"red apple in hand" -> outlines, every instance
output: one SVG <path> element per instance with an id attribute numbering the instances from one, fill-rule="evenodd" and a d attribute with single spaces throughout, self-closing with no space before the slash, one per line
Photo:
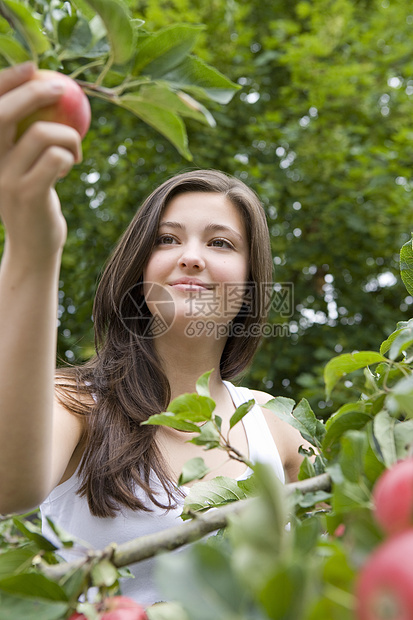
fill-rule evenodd
<path id="1" fill-rule="evenodd" d="M 17 137 L 20 137 L 31 124 L 37 121 L 50 121 L 65 124 L 77 130 L 83 139 L 89 128 L 91 120 L 91 110 L 88 98 L 80 87 L 73 79 L 59 72 L 47 70 L 37 70 L 34 74 L 32 79 L 41 81 L 60 80 L 64 86 L 64 91 L 56 103 L 40 108 L 26 118 L 18 124 L 17 133 Z"/>
<path id="2" fill-rule="evenodd" d="M 96 609 L 99 613 L 99 620 L 148 620 L 145 610 L 137 603 L 128 597 L 120 596 L 115 596 L 113 597 L 108 597 L 101 602 L 96 604 Z M 71 616 L 69 620 L 86 620 L 85 616 L 76 612 L 76 613 Z"/>
<path id="3" fill-rule="evenodd" d="M 374 512 L 376 519 L 386 534 L 392 535 L 413 527 L 413 458 L 409 458 L 398 462 L 382 474 L 376 483 L 373 492 Z"/>

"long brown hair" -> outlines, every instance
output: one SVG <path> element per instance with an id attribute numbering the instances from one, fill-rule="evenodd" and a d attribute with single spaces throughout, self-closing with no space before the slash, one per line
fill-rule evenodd
<path id="1" fill-rule="evenodd" d="M 93 310 L 95 333 L 96 355 L 86 364 L 58 371 L 57 387 L 59 399 L 71 412 L 87 416 L 84 454 L 80 469 L 81 483 L 79 493 L 87 497 L 91 513 L 101 517 L 113 516 L 124 506 L 136 510 L 151 510 L 145 496 L 158 506 L 167 509 L 176 503 L 176 490 L 155 439 L 156 426 L 140 424 L 151 415 L 165 410 L 170 400 L 170 386 L 155 351 L 152 339 L 142 335 L 147 326 L 145 315 L 149 316 L 141 286 L 143 270 L 156 241 L 160 218 L 169 201 L 175 196 L 187 192 L 211 192 L 223 194 L 239 209 L 244 219 L 248 237 L 250 268 L 248 291 L 248 311 L 240 312 L 233 322 L 243 324 L 241 335 L 228 337 L 220 363 L 222 379 L 233 379 L 249 366 L 259 342 L 259 329 L 249 330 L 250 326 L 264 323 L 268 307 L 268 287 L 272 277 L 272 262 L 268 229 L 263 208 L 256 194 L 240 180 L 215 170 L 196 170 L 178 175 L 166 181 L 151 194 L 137 212 L 106 265 L 97 290 Z M 140 313 L 132 328 L 126 329 L 124 317 L 136 315 L 137 306 Z"/>

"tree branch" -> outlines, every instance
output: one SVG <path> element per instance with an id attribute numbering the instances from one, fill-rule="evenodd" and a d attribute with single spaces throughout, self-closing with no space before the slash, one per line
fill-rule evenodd
<path id="1" fill-rule="evenodd" d="M 212 532 L 226 527 L 231 516 L 241 513 L 246 506 L 254 502 L 256 498 L 252 498 L 231 503 L 215 510 L 199 514 L 191 521 L 157 533 L 137 538 L 117 546 L 113 544 L 103 550 L 90 552 L 83 558 L 79 560 L 53 565 L 41 564 L 41 570 L 46 576 L 57 581 L 70 571 L 75 570 L 90 563 L 94 563 L 104 557 L 109 557 L 112 563 L 119 568 L 139 562 L 154 556 L 160 552 L 173 550 L 198 540 Z M 331 487 L 331 478 L 327 473 L 298 482 L 285 485 L 286 494 L 290 495 L 297 490 L 304 493 L 322 490 L 328 491 Z"/>

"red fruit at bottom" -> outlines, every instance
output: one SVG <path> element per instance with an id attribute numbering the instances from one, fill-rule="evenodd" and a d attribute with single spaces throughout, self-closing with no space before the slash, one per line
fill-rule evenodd
<path id="1" fill-rule="evenodd" d="M 381 544 L 370 556 L 360 572 L 356 588 L 357 604 L 357 619 L 362 620 L 413 620 L 413 529 L 397 535 Z"/>
<path id="2" fill-rule="evenodd" d="M 373 490 L 373 499 L 375 507 L 375 516 L 377 521 L 385 532 L 390 535 L 403 531 L 413 526 L 413 459 L 410 458 L 399 462 L 382 474 L 378 480 Z"/>
<path id="3" fill-rule="evenodd" d="M 99 620 L 148 620 L 146 612 L 140 605 L 130 598 L 122 596 L 113 596 L 115 597 L 110 597 L 101 602 L 96 604 L 96 608 L 99 613 Z M 69 620 L 86 620 L 86 617 L 82 614 L 76 613 L 71 616 Z"/>

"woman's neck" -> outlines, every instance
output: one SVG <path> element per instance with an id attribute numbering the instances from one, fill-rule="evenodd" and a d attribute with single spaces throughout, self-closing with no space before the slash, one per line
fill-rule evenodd
<path id="1" fill-rule="evenodd" d="M 211 397 L 220 393 L 223 387 L 220 372 L 220 360 L 226 341 L 208 338 L 186 338 L 181 335 L 174 336 L 168 333 L 164 336 L 154 340 L 155 347 L 170 385 L 171 391 L 171 399 L 175 398 L 181 394 L 188 392 L 195 392 L 196 383 L 200 376 L 206 372 L 213 370 L 209 382 Z"/>

